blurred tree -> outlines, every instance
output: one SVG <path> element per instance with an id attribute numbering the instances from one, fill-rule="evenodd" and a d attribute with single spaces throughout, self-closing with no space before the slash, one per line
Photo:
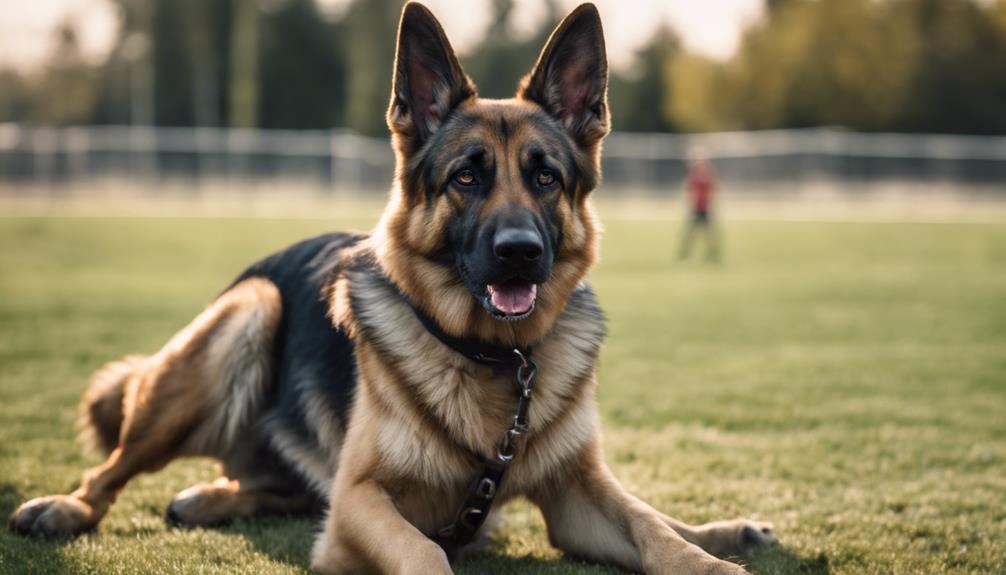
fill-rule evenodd
<path id="1" fill-rule="evenodd" d="M 150 24 L 155 12 L 154 2 L 138 0 L 110 0 L 119 15 L 120 29 L 107 60 L 100 68 L 97 98 L 91 121 L 100 124 L 158 123 L 155 104 L 156 99 L 154 47 Z M 136 117 L 139 111 L 142 117 Z"/>
<path id="2" fill-rule="evenodd" d="M 484 40 L 461 58 L 465 70 L 474 80 L 482 97 L 507 98 L 515 94 L 518 83 L 533 67 L 540 51 L 563 14 L 554 0 L 546 0 L 546 16 L 540 22 L 539 26 L 528 35 L 520 36 L 514 32 L 512 22 L 513 0 L 493 0 L 491 17 Z"/>
<path id="3" fill-rule="evenodd" d="M 187 59 L 190 71 L 189 79 L 186 84 L 191 91 L 192 107 L 192 124 L 200 126 L 220 126 L 224 104 L 222 89 L 225 84 L 223 71 L 231 43 L 226 41 L 230 31 L 230 10 L 227 0 L 158 0 L 165 8 L 177 12 L 182 31 L 181 42 L 186 52 L 183 58 Z M 236 0 L 240 2 L 251 2 L 251 0 Z"/>
<path id="4" fill-rule="evenodd" d="M 906 94 L 918 61 L 918 39 L 909 26 L 896 16 L 896 4 L 878 3 L 873 0 L 821 0 L 815 5 L 806 3 L 798 8 L 804 13 L 813 12 L 799 19 L 804 45 L 791 47 L 798 54 L 791 72 L 790 86 L 784 101 L 783 123 L 788 126 L 842 125 L 864 130 L 879 130 L 891 127 L 905 103 Z"/>
<path id="5" fill-rule="evenodd" d="M 12 69 L 0 69 L 0 122 L 24 122 L 30 115 L 30 107 L 31 89 L 25 77 L 17 71 Z"/>
<path id="6" fill-rule="evenodd" d="M 29 84 L 33 94 L 28 105 L 28 117 L 33 123 L 40 124 L 61 125 L 84 124 L 90 121 L 96 95 L 96 72 L 84 59 L 81 53 L 75 21 L 65 21 L 56 29 L 54 48 L 41 75 L 35 79 L 34 85 Z"/>
<path id="7" fill-rule="evenodd" d="M 984 8 L 973 0 L 779 0 L 771 2 L 764 21 L 748 30 L 737 55 L 722 66 L 688 55 L 671 61 L 671 116 L 686 129 L 751 129 L 838 125 L 860 130 L 892 130 L 983 133 L 1006 133 L 1006 32 L 994 23 L 1003 0 Z"/>
<path id="8" fill-rule="evenodd" d="M 199 57 L 197 44 L 204 48 L 212 45 L 207 42 L 192 42 L 187 40 L 186 19 L 195 17 L 198 6 L 190 6 L 184 11 L 179 9 L 172 0 L 151 0 L 151 14 L 149 19 L 136 18 L 134 33 L 148 36 L 151 51 L 150 62 L 153 68 L 154 88 L 156 95 L 154 120 L 157 125 L 176 126 L 187 126 L 198 125 L 197 116 L 204 118 L 209 114 L 198 114 L 196 109 L 200 93 L 206 94 L 206 88 L 197 86 L 197 74 L 193 60 Z M 130 0 L 120 0 L 127 4 L 127 10 L 131 10 L 130 4 L 141 4 Z M 208 5 L 220 0 L 207 0 Z M 138 7 L 133 10 L 138 13 L 142 10 Z M 124 26 L 123 33 L 127 33 Z"/>
<path id="9" fill-rule="evenodd" d="M 258 2 L 246 1 L 232 2 L 231 11 L 232 17 L 230 51 L 229 105 L 229 125 L 233 127 L 252 128 L 258 125 L 259 99 L 259 33 L 260 23 Z"/>
<path id="10" fill-rule="evenodd" d="M 1006 28 L 997 26 L 996 15 L 1004 10 L 1002 0 L 984 8 L 971 0 L 903 0 L 902 13 L 915 27 L 922 48 L 919 65 L 911 86 L 910 97 L 898 127 L 912 131 L 990 133 L 1006 133 Z"/>
<path id="11" fill-rule="evenodd" d="M 781 10 L 789 8 L 792 5 L 806 0 L 765 0 L 765 8 L 771 18 Z"/>
<path id="12" fill-rule="evenodd" d="M 675 86 L 673 70 L 669 65 L 680 51 L 679 41 L 668 26 L 659 27 L 649 42 L 637 52 L 633 68 L 624 72 L 612 71 L 609 95 L 613 129 L 629 131 L 673 131 L 675 127 L 673 119 L 674 101 L 670 96 Z M 686 81 L 690 81 L 689 76 L 682 76 Z"/>
<path id="13" fill-rule="evenodd" d="M 354 130 L 371 135 L 382 135 L 387 133 L 385 117 L 391 90 L 391 73 L 397 34 L 397 23 L 402 4 L 400 0 L 357 0 L 350 6 L 340 24 L 341 38 L 341 48 L 346 56 L 347 67 L 345 79 L 347 86 L 347 107 L 343 124 Z"/>
<path id="14" fill-rule="evenodd" d="M 663 95 L 663 108 L 670 119 L 670 123 L 677 129 L 688 132 L 733 129 L 740 127 L 735 112 L 733 99 L 723 89 L 726 83 L 724 67 L 719 63 L 697 54 L 681 52 L 665 63 L 664 75 L 670 79 L 669 86 Z M 612 105 L 622 105 L 623 100 L 613 98 Z"/>
<path id="15" fill-rule="evenodd" d="M 158 125 L 259 126 L 268 128 L 319 129 L 339 125 L 345 104 L 345 65 L 337 25 L 324 21 L 313 0 L 115 0 L 123 21 L 120 36 L 103 71 L 102 102 L 95 119 L 104 122 L 125 123 L 131 120 L 121 112 L 130 99 L 129 76 L 137 68 L 151 70 L 155 107 L 153 119 Z M 137 67 L 130 45 L 135 38 L 148 38 L 149 49 Z"/>
<path id="16" fill-rule="evenodd" d="M 736 56 L 723 63 L 685 52 L 670 29 L 661 28 L 640 49 L 630 70 L 611 69 L 610 101 L 615 129 L 652 131 L 741 129 L 839 125 L 853 129 L 1006 134 L 1006 0 L 766 0 L 765 18 L 746 31 Z M 224 125 L 317 130 L 341 125 L 372 136 L 384 134 L 396 26 L 402 0 L 350 0 L 332 22 L 325 19 L 314 0 L 109 0 L 119 12 L 121 27 L 105 64 L 90 66 L 81 56 L 73 26 L 62 26 L 46 67 L 27 72 L 0 71 L 0 120 L 49 124 L 84 123 L 155 123 L 159 125 Z M 546 0 L 546 12 L 536 29 L 518 35 L 513 28 L 514 0 L 492 0 L 490 21 L 483 40 L 461 58 L 485 97 L 508 97 L 533 62 L 561 14 L 556 0 Z"/>
<path id="17" fill-rule="evenodd" d="M 1000 37 L 1006 37 L 1006 0 L 998 0 L 988 9 Z"/>
<path id="18" fill-rule="evenodd" d="M 347 54 L 344 50 L 345 22 L 330 23 L 325 21 L 313 0 L 273 0 L 260 16 L 261 34 L 259 48 L 260 74 L 258 82 L 259 98 L 259 121 L 261 127 L 283 129 L 325 129 L 346 124 L 346 119 L 343 114 L 347 107 L 348 80 Z M 378 115 L 379 120 L 383 118 L 383 107 Z"/>

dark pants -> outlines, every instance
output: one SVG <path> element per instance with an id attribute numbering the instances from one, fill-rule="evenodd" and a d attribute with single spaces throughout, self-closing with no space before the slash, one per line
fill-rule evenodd
<path id="1" fill-rule="evenodd" d="M 684 237 L 678 255 L 679 259 L 685 259 L 689 257 L 695 237 L 700 231 L 705 234 L 706 244 L 706 258 L 710 260 L 715 260 L 719 258 L 719 241 L 717 231 L 712 221 L 711 214 L 705 210 L 697 210 L 692 212 L 692 215 L 686 228 Z"/>

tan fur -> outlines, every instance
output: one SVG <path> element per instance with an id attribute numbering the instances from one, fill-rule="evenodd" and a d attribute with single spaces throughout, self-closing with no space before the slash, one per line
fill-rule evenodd
<path id="1" fill-rule="evenodd" d="M 422 545 L 428 552 L 420 559 L 398 557 L 369 536 L 372 531 L 360 500 L 387 510 L 387 527 L 413 540 L 415 531 L 431 533 L 450 522 L 467 484 L 476 470 L 464 449 L 489 454 L 511 415 L 513 401 L 512 374 L 495 375 L 446 348 L 424 329 L 391 286 L 366 273 L 347 273 L 338 292 L 354 301 L 332 301 L 359 337 L 357 350 L 360 393 L 330 498 L 331 508 L 325 531 L 315 546 L 312 566 L 324 573 L 351 573 L 346 564 L 382 572 L 415 572 L 396 562 L 436 565 L 443 555 L 439 548 Z M 731 522 L 731 529 L 714 533 L 673 521 L 623 492 L 604 465 L 599 453 L 599 426 L 594 399 L 594 360 L 603 333 L 596 321 L 577 306 L 567 306 L 534 353 L 540 369 L 530 416 L 533 433 L 509 472 L 498 502 L 524 494 L 543 505 L 553 543 L 572 554 L 652 573 L 743 573 L 741 567 L 715 559 L 696 545 L 716 549 L 726 555 L 742 552 L 741 529 L 754 522 Z M 729 549 L 716 546 L 732 537 Z M 388 531 L 373 536 L 388 537 Z"/>
<path id="2" fill-rule="evenodd" d="M 173 458 L 184 455 L 220 455 L 220 448 L 234 441 L 257 404 L 267 380 L 259 362 L 270 345 L 281 312 L 278 290 L 268 281 L 252 278 L 226 292 L 152 357 L 108 366 L 97 374 L 83 402 L 89 414 L 98 412 L 88 427 L 109 430 L 112 409 L 96 406 L 113 403 L 122 384 L 122 421 L 118 440 L 104 463 L 85 472 L 81 487 L 69 495 L 41 498 L 24 503 L 12 516 L 12 524 L 18 531 L 42 534 L 76 532 L 93 527 L 104 515 L 122 487 L 137 473 L 159 469 Z"/>
<path id="3" fill-rule="evenodd" d="M 304 493 L 282 496 L 244 486 L 241 481 L 220 476 L 215 482 L 195 485 L 178 493 L 173 499 L 168 512 L 169 520 L 177 524 L 192 526 L 198 525 L 205 526 L 216 525 L 240 517 L 248 517 L 262 513 L 298 513 L 307 510 L 311 503 L 309 495 Z"/>
<path id="4" fill-rule="evenodd" d="M 747 573 L 740 566 L 717 559 L 685 539 L 668 525 L 660 514 L 646 504 L 626 493 L 603 463 L 599 443 L 595 441 L 577 458 L 577 467 L 560 482 L 531 495 L 532 499 L 540 506 L 548 526 L 550 542 L 568 553 L 595 561 L 615 564 L 628 570 L 648 573 L 689 574 L 738 574 Z"/>
<path id="5" fill-rule="evenodd" d="M 77 427 L 79 431 L 78 439 L 85 447 L 97 450 L 107 456 L 117 445 L 124 416 L 123 407 L 126 386 L 130 377 L 141 369 L 146 358 L 138 356 L 130 356 L 120 360 L 108 363 L 95 373 L 79 404 Z"/>
<path id="6" fill-rule="evenodd" d="M 550 329 L 571 291 L 597 259 L 600 233 L 593 207 L 586 193 L 579 194 L 574 206 L 564 197 L 558 199 L 564 228 L 570 231 L 559 248 L 552 279 L 541 286 L 534 315 L 520 322 L 499 322 L 484 312 L 452 270 L 439 265 L 428 259 L 447 222 L 448 201 L 442 197 L 434 207 L 417 206 L 413 208 L 405 198 L 399 182 L 375 231 L 373 244 L 380 264 L 395 283 L 430 315 L 439 319 L 444 330 L 454 335 L 499 342 L 508 345 L 539 340 Z M 509 116 L 508 121 L 517 127 L 527 120 L 522 108 L 527 105 L 514 100 L 480 100 L 467 106 L 480 109 L 493 118 L 504 112 Z M 526 205 L 529 199 L 521 187 L 511 182 L 492 194 L 484 209 L 489 210 L 514 205 Z M 495 152 L 499 158 L 507 158 L 507 148 L 502 146 Z"/>

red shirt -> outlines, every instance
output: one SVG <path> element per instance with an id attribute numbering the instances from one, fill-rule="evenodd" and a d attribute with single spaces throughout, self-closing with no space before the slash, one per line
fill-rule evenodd
<path id="1" fill-rule="evenodd" d="M 715 181 L 712 173 L 709 169 L 697 167 L 690 170 L 686 185 L 691 197 L 692 207 L 695 212 L 707 212 L 715 187 Z"/>

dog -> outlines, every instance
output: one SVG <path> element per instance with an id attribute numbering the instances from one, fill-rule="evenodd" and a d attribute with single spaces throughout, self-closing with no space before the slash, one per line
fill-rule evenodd
<path id="1" fill-rule="evenodd" d="M 542 509 L 551 544 L 572 556 L 646 573 L 745 574 L 743 567 L 724 559 L 776 541 L 769 524 L 741 519 L 691 526 L 667 516 L 624 491 L 603 461 L 595 389 L 595 368 L 606 322 L 585 276 L 599 256 L 599 225 L 590 198 L 600 179 L 600 148 L 609 127 L 606 55 L 600 15 L 591 3 L 578 7 L 559 24 L 512 100 L 479 99 L 434 15 L 418 3 L 408 3 L 401 14 L 388 119 L 398 163 L 389 204 L 371 234 L 334 233 L 298 243 L 251 266 L 156 354 L 109 363 L 95 374 L 81 402 L 81 433 L 107 454 L 107 461 L 85 473 L 80 488 L 70 494 L 33 499 L 14 511 L 9 524 L 18 533 L 43 536 L 76 533 L 96 526 L 130 478 L 187 455 L 219 459 L 222 477 L 178 492 L 165 512 L 169 522 L 183 526 L 210 525 L 262 513 L 304 513 L 321 504 L 326 517 L 311 554 L 311 567 L 320 573 L 448 574 L 452 557 L 478 543 L 492 508 L 521 495 Z"/>

